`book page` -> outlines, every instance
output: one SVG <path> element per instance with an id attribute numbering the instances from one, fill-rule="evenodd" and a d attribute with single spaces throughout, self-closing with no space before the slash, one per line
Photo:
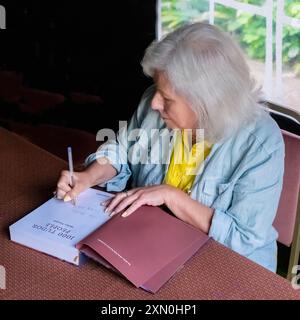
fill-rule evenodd
<path id="1" fill-rule="evenodd" d="M 49 200 L 13 225 L 14 232 L 19 232 L 33 238 L 41 238 L 48 240 L 55 241 L 61 245 L 65 244 L 69 246 L 75 246 L 75 244 L 110 219 L 109 215 L 104 212 L 105 208 L 100 204 L 114 195 L 112 194 L 90 188 L 79 195 L 76 200 L 76 205 L 74 205 L 70 202 L 66 202 L 53 198 Z"/>

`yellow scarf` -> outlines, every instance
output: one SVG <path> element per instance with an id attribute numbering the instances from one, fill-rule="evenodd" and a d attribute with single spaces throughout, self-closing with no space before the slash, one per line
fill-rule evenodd
<path id="1" fill-rule="evenodd" d="M 188 144 L 188 134 L 187 130 L 183 130 L 176 133 L 174 146 L 171 157 L 169 167 L 164 179 L 164 183 L 171 185 L 180 189 L 185 192 L 189 193 L 194 181 L 197 170 L 199 166 L 205 159 L 211 151 L 212 145 L 205 141 L 200 142 L 193 144 L 191 150 L 189 150 Z"/>

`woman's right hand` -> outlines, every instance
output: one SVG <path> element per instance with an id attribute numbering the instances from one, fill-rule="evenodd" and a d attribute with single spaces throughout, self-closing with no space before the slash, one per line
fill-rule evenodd
<path id="1" fill-rule="evenodd" d="M 72 188 L 69 184 L 69 171 L 65 170 L 63 170 L 57 183 L 56 196 L 58 199 L 62 199 L 65 201 L 69 201 L 76 198 L 80 193 L 92 186 L 89 175 L 88 173 L 84 171 L 80 172 L 74 172 L 73 175 L 73 181 L 74 185 Z"/>

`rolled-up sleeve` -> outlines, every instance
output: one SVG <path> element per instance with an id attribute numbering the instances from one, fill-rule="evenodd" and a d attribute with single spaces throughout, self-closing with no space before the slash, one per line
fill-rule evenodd
<path id="1" fill-rule="evenodd" d="M 90 155 L 86 158 L 85 162 L 85 166 L 87 166 L 98 159 L 105 157 L 114 168 L 116 169 L 117 173 L 113 178 L 99 185 L 102 187 L 106 187 L 107 191 L 116 191 L 116 192 L 124 190 L 129 179 L 131 175 L 131 171 L 129 165 L 124 162 L 122 164 L 121 160 L 113 161 L 119 159 L 118 155 L 118 151 L 120 151 L 120 146 L 115 142 L 109 141 L 104 144 L 101 147 L 97 152 Z"/>
<path id="2" fill-rule="evenodd" d="M 142 97 L 139 105 L 137 109 L 134 113 L 129 122 L 128 126 L 126 125 L 121 128 L 117 134 L 115 138 L 109 140 L 101 145 L 98 150 L 94 153 L 88 156 L 85 161 L 85 166 L 89 165 L 93 162 L 101 158 L 105 157 L 109 162 L 116 170 L 117 172 L 116 176 L 100 185 L 102 187 L 106 187 L 107 191 L 114 191 L 118 192 L 124 190 L 130 177 L 132 173 L 128 161 L 128 151 L 130 147 L 128 139 L 128 133 L 132 130 L 140 127 L 141 122 L 144 118 L 147 107 L 148 107 L 147 103 L 149 97 L 153 91 L 154 87 L 150 86 L 145 92 Z"/>
<path id="3" fill-rule="evenodd" d="M 246 256 L 251 254 L 256 249 L 267 243 L 270 232 L 277 210 L 282 188 L 284 165 L 284 147 L 283 145 L 270 154 L 266 154 L 264 158 L 255 163 L 251 161 L 248 167 L 237 181 L 232 188 L 232 199 L 231 204 L 227 210 L 222 209 L 217 206 L 215 208 L 209 233 L 212 238 L 239 253 Z"/>

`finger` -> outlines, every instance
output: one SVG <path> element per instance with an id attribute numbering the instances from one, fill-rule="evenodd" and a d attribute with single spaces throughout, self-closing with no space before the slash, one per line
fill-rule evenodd
<path id="1" fill-rule="evenodd" d="M 128 196 L 126 194 L 125 192 L 123 192 L 116 194 L 116 195 L 111 201 L 108 205 L 105 210 L 105 213 L 109 213 L 110 214 L 113 210 L 120 202 L 121 200 Z"/>
<path id="2" fill-rule="evenodd" d="M 70 184 L 70 171 L 67 170 L 63 170 L 61 173 L 61 177 L 60 179 L 61 181 L 69 186 Z M 78 181 L 79 178 L 78 177 L 75 172 L 73 172 L 73 176 L 74 182 Z"/>
<path id="3" fill-rule="evenodd" d="M 63 198 L 65 202 L 67 202 L 73 200 L 82 192 L 88 188 L 83 184 L 79 183 L 75 183 L 75 185 L 70 191 L 65 194 L 64 198 Z"/>
<path id="4" fill-rule="evenodd" d="M 65 192 L 66 193 L 70 191 L 71 189 L 71 187 L 67 184 L 62 181 L 59 181 L 57 184 L 57 189 L 59 189 Z"/>
<path id="5" fill-rule="evenodd" d="M 130 205 L 135 201 L 137 200 L 139 196 L 135 193 L 134 194 L 123 199 L 115 208 L 111 214 L 111 215 L 116 214 L 123 210 Z"/>
<path id="6" fill-rule="evenodd" d="M 61 200 L 62 199 L 65 197 L 66 193 L 66 192 L 60 189 L 57 189 L 56 196 L 56 198 Z"/>
<path id="7" fill-rule="evenodd" d="M 132 204 L 127 210 L 122 213 L 122 217 L 127 217 L 135 211 L 145 203 L 143 201 L 140 197 L 139 199 L 132 203 Z"/>
<path id="8" fill-rule="evenodd" d="M 70 187 L 68 183 L 69 183 L 69 179 L 64 175 L 62 173 L 57 183 L 57 189 L 65 190 L 65 192 L 68 192 L 70 189 Z"/>
<path id="9" fill-rule="evenodd" d="M 126 192 L 128 193 L 126 194 L 131 195 L 141 190 L 145 189 L 145 187 L 138 187 L 136 188 L 130 189 L 130 190 Z"/>
<path id="10" fill-rule="evenodd" d="M 101 206 L 107 206 L 112 200 L 112 198 L 110 198 L 100 203 Z"/>

